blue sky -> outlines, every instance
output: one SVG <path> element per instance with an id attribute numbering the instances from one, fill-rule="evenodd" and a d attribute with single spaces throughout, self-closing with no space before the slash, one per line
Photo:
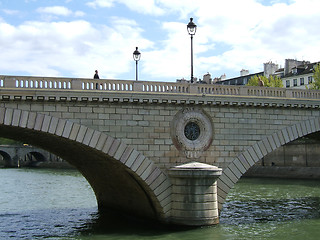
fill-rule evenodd
<path id="1" fill-rule="evenodd" d="M 139 65 L 139 79 L 149 81 L 175 81 L 182 78 L 190 79 L 190 39 L 186 26 L 192 16 L 198 27 L 194 40 L 194 76 L 200 78 L 208 72 L 214 77 L 220 77 L 223 73 L 229 78 L 239 76 L 241 69 L 247 69 L 251 73 L 263 71 L 263 63 L 271 61 L 283 67 L 286 57 L 301 60 L 320 61 L 320 34 L 318 30 L 320 23 L 320 1 L 315 0 L 173 0 L 5 0 L 0 0 L 0 75 L 16 75 L 93 78 L 95 68 L 99 70 L 100 78 L 135 80 L 135 64 L 132 55 L 136 45 L 141 53 Z"/>

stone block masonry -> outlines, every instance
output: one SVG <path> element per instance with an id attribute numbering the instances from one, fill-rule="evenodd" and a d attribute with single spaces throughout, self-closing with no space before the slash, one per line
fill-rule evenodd
<path id="1" fill-rule="evenodd" d="M 112 207 L 119 210 L 139 214 L 166 222 L 181 220 L 198 216 L 203 225 L 214 223 L 215 210 L 221 210 L 228 193 L 241 176 L 257 162 L 267 155 L 286 144 L 300 138 L 320 131 L 320 96 L 318 92 L 229 86 L 206 86 L 202 84 L 185 84 L 159 83 L 101 80 L 102 90 L 91 89 L 92 82 L 85 80 L 62 79 L 66 84 L 66 88 L 60 89 L 25 88 L 12 84 L 13 78 L 5 77 L 3 86 L 0 90 L 0 128 L 2 136 L 27 139 L 45 149 L 50 150 L 76 166 L 90 182 L 96 193 L 99 208 Z M 194 183 L 171 174 L 174 168 L 191 162 L 211 165 L 222 169 L 222 174 L 218 179 L 205 187 Z M 51 78 L 38 79 L 26 78 L 28 87 L 34 81 L 43 81 L 42 86 L 53 84 L 57 79 Z M 212 193 L 217 192 L 217 204 L 212 204 L 216 198 L 211 198 L 208 205 L 206 188 Z M 184 191 L 191 194 L 185 199 L 192 199 L 196 202 L 180 201 L 185 195 Z M 197 202 L 199 193 L 203 202 Z M 200 218 L 211 219 L 204 223 Z M 185 210 L 189 208 L 194 209 L 192 213 Z M 200 213 L 204 209 L 209 211 Z"/>

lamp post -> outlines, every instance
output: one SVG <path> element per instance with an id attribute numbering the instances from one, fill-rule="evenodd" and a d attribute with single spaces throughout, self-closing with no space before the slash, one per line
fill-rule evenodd
<path id="1" fill-rule="evenodd" d="M 136 81 L 138 81 L 138 61 L 140 60 L 141 54 L 138 50 L 138 47 L 136 47 L 136 49 L 133 53 L 133 58 L 136 62 Z"/>
<path id="2" fill-rule="evenodd" d="M 191 37 L 191 83 L 193 83 L 193 36 L 195 35 L 197 27 L 195 23 L 193 22 L 193 18 L 190 18 L 190 22 L 188 23 L 187 28 L 188 32 Z"/>

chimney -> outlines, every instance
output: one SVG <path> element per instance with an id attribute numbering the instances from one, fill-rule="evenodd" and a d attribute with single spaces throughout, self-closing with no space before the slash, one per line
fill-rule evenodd
<path id="1" fill-rule="evenodd" d="M 249 75 L 249 70 L 242 69 L 240 72 L 240 76 L 242 77 L 243 76 Z"/>

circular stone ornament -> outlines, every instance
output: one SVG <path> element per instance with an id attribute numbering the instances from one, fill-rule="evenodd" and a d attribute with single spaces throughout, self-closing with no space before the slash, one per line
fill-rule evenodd
<path id="1" fill-rule="evenodd" d="M 189 107 L 179 111 L 174 117 L 171 123 L 171 137 L 173 142 L 177 149 L 185 154 L 187 158 L 199 158 L 205 150 L 209 148 L 212 142 L 213 138 L 213 129 L 211 121 L 209 117 L 202 109 L 193 107 Z"/>

